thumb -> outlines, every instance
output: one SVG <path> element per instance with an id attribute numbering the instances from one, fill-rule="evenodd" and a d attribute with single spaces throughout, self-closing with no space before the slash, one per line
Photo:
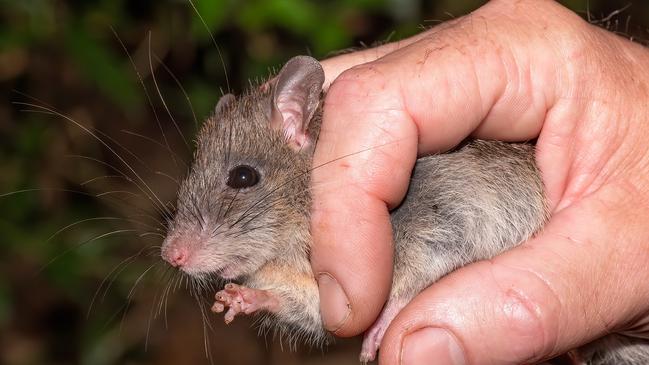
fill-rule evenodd
<path id="1" fill-rule="evenodd" d="M 536 363 L 559 355 L 609 333 L 622 332 L 645 318 L 649 292 L 644 284 L 649 271 L 645 264 L 649 256 L 645 246 L 649 237 L 641 222 L 633 217 L 647 215 L 630 209 L 625 213 L 613 208 L 627 199 L 609 186 L 597 194 L 557 213 L 540 236 L 492 260 L 475 263 L 448 275 L 415 298 L 393 321 L 381 344 L 380 363 L 384 365 L 428 363 L 434 358 L 437 364 L 523 364 Z M 614 229 L 624 225 L 624 233 Z"/>

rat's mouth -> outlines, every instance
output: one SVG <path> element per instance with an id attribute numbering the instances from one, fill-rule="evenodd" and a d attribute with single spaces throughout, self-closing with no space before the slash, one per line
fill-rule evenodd
<path id="1" fill-rule="evenodd" d="M 244 274 L 241 270 L 242 268 L 238 265 L 234 264 L 230 264 L 216 270 L 206 271 L 192 270 L 186 267 L 181 268 L 185 273 L 193 277 L 200 278 L 206 277 L 206 275 L 215 274 L 221 278 L 227 280 L 233 280 L 240 277 Z"/>

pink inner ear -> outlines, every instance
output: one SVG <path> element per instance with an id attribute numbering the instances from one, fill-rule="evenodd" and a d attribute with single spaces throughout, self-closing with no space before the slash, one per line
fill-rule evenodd
<path id="1" fill-rule="evenodd" d="M 301 148 L 308 143 L 308 138 L 303 127 L 305 116 L 303 106 L 305 102 L 298 92 L 288 92 L 279 95 L 276 101 L 276 106 L 278 115 L 273 115 L 273 124 L 275 128 L 281 128 L 285 137 L 290 144 L 295 147 Z"/>

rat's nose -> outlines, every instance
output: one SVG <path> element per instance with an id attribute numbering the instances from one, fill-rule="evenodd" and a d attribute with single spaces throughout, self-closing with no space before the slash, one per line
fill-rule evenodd
<path id="1" fill-rule="evenodd" d="M 175 247 L 167 252 L 165 259 L 174 267 L 180 267 L 184 266 L 187 262 L 188 256 L 188 251 L 186 247 Z"/>

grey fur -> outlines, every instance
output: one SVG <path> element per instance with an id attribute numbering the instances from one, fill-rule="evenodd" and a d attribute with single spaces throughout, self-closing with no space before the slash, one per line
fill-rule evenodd
<path id="1" fill-rule="evenodd" d="M 236 99 L 229 97 L 206 122 L 199 133 L 195 161 L 179 192 L 177 213 L 163 247 L 164 252 L 178 237 L 191 237 L 190 248 L 198 263 L 185 271 L 199 278 L 219 271 L 228 266 L 235 267 L 245 286 L 271 291 L 282 301 L 280 312 L 261 316 L 260 324 L 277 329 L 294 341 L 304 341 L 314 344 L 326 343 L 330 338 L 321 323 L 317 285 L 309 261 L 311 238 L 309 230 L 310 206 L 310 170 L 315 142 L 295 148 L 282 129 L 270 121 L 269 105 L 274 106 L 278 97 L 277 79 L 283 80 L 279 92 L 307 92 L 296 97 L 305 101 L 304 112 L 308 116 L 323 96 L 312 92 L 314 83 L 320 91 L 322 83 L 321 70 L 316 60 L 304 58 L 283 69 L 270 87 L 254 89 Z M 392 213 L 395 247 L 394 277 L 389 301 L 408 302 L 419 292 L 448 273 L 466 264 L 491 257 L 529 238 L 541 229 L 548 217 L 541 178 L 535 163 L 533 145 L 476 140 L 466 143 L 452 152 L 424 157 L 417 160 L 406 199 Z M 636 365 L 649 363 L 647 344 L 610 337 L 584 349 L 583 354 L 591 365 Z M 237 191 L 225 185 L 230 169 L 241 164 L 253 166 L 259 171 L 262 180 L 255 186 Z M 321 120 L 320 107 L 302 126 L 310 141 L 317 141 Z M 294 83 L 299 88 L 283 87 Z M 292 74 L 299 74 L 300 79 L 292 78 Z"/>

